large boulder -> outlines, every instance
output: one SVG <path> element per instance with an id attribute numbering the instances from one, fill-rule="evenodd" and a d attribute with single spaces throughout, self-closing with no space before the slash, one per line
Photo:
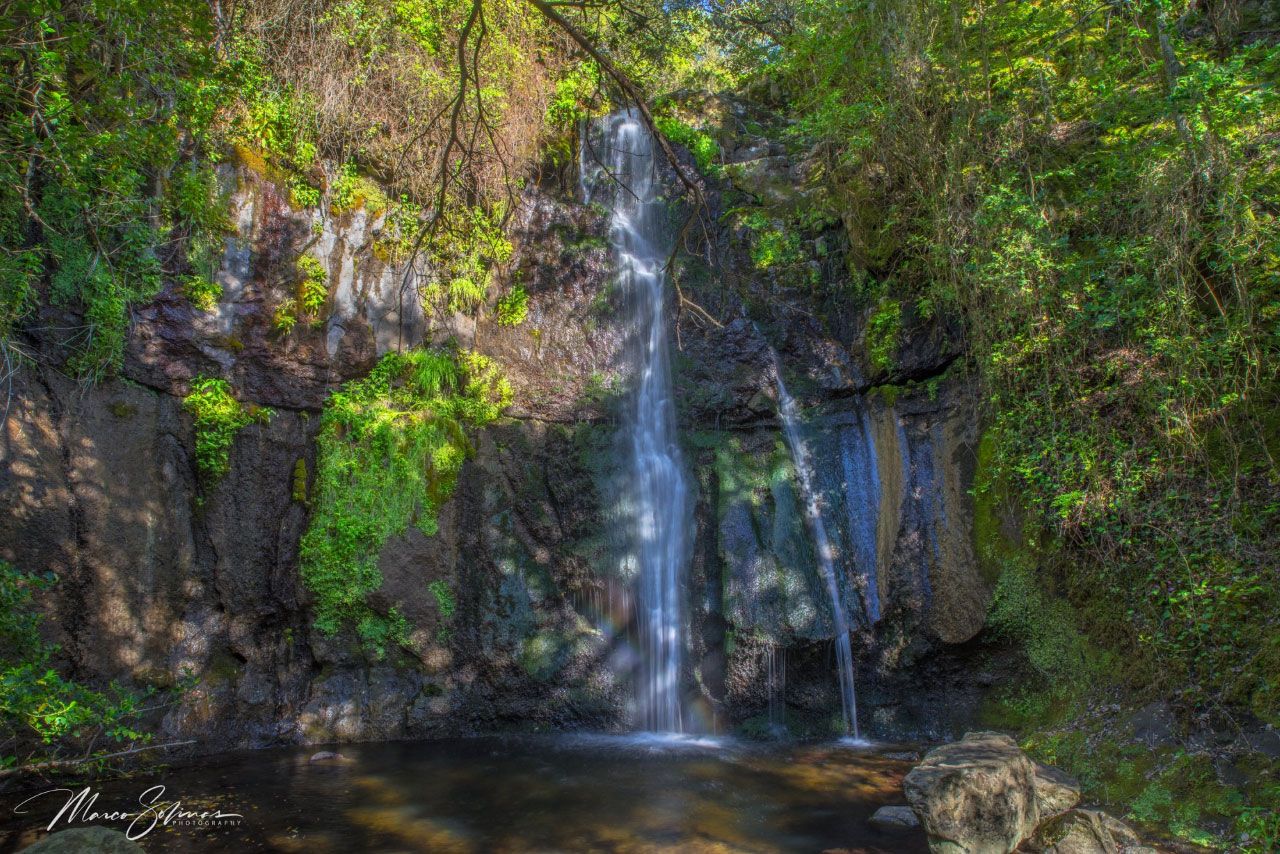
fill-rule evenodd
<path id="1" fill-rule="evenodd" d="M 143 854 L 143 848 L 128 838 L 124 833 L 101 826 L 92 826 L 59 831 L 24 849 L 24 854 Z"/>
<path id="2" fill-rule="evenodd" d="M 1156 854 L 1155 849 L 1143 845 L 1135 832 L 1123 822 L 1101 811 L 1084 809 L 1075 809 L 1044 822 L 1024 848 L 1030 854 Z"/>
<path id="3" fill-rule="evenodd" d="M 949 854 L 1008 854 L 1035 831 L 1040 816 L 1037 798 L 1036 766 L 1009 736 L 992 732 L 967 733 L 963 739 L 931 750 L 922 763 L 911 771 L 904 780 L 904 793 L 928 835 L 931 851 Z"/>

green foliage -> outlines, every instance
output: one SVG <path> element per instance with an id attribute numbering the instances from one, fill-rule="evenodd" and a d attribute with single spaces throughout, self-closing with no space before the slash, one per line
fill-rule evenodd
<path id="1" fill-rule="evenodd" d="M 472 207 L 452 218 L 437 233 L 430 242 L 429 251 L 434 277 L 421 291 L 425 309 L 429 311 L 444 309 L 453 312 L 473 311 L 486 300 L 496 266 L 507 263 L 514 248 L 501 230 L 505 218 L 505 205 L 497 204 L 490 208 Z"/>
<path id="2" fill-rule="evenodd" d="M 740 215 L 738 219 L 739 224 L 751 230 L 750 256 L 756 268 L 762 270 L 799 264 L 806 260 L 801 244 L 800 234 L 782 219 L 772 218 L 762 209 L 754 209 Z"/>
<path id="3" fill-rule="evenodd" d="M 1280 788 L 1274 781 L 1273 772 L 1258 771 L 1246 785 L 1238 787 L 1220 781 L 1211 754 L 1170 747 L 1153 748 L 1144 743 L 1120 740 L 1090 727 L 1086 730 L 1058 730 L 1023 742 L 1033 758 L 1059 766 L 1081 781 L 1084 800 L 1106 806 L 1149 828 L 1161 828 L 1178 839 L 1216 850 L 1268 851 L 1277 826 L 1264 817 L 1275 816 L 1280 805 Z M 1252 841 L 1242 845 L 1232 831 L 1248 833 Z"/>
<path id="4" fill-rule="evenodd" d="M 329 275 L 323 263 L 313 256 L 304 254 L 297 259 L 296 268 L 301 277 L 297 290 L 296 304 L 303 314 L 317 319 L 323 310 L 328 299 Z M 281 326 L 277 321 L 277 327 Z"/>
<path id="5" fill-rule="evenodd" d="M 386 196 L 376 183 L 366 177 L 359 174 L 356 163 L 348 161 L 342 168 L 330 188 L 331 212 L 338 213 L 363 207 L 372 215 L 376 216 L 386 210 L 390 203 Z"/>
<path id="6" fill-rule="evenodd" d="M 868 361 L 872 367 L 882 371 L 892 371 L 900 340 L 902 317 L 901 303 L 891 298 L 883 298 L 867 320 L 865 336 L 865 348 Z"/>
<path id="7" fill-rule="evenodd" d="M 0 766 L 7 767 L 19 763 L 18 752 L 22 751 L 22 762 L 31 763 L 53 759 L 72 751 L 83 757 L 86 743 L 91 757 L 99 736 L 114 742 L 148 741 L 151 736 L 134 729 L 139 711 L 138 698 L 114 683 L 101 692 L 61 676 L 51 663 L 59 648 L 44 641 L 38 630 L 43 617 L 36 610 L 32 595 L 53 585 L 57 579 L 51 574 L 40 576 L 22 573 L 0 560 Z"/>
<path id="8" fill-rule="evenodd" d="M 196 440 L 196 464 L 201 477 L 209 484 L 216 481 L 228 472 L 230 448 L 238 431 L 253 422 L 266 423 L 274 414 L 273 409 L 241 404 L 232 394 L 228 383 L 224 380 L 197 376 L 192 382 L 191 391 L 183 400 L 183 407 L 193 416 Z"/>
<path id="9" fill-rule="evenodd" d="M 6 7 L 0 55 L 9 84 L 0 98 L 0 344 L 7 348 L 15 330 L 35 305 L 39 291 L 55 306 L 72 310 L 78 319 L 63 340 L 70 370 L 88 378 L 102 377 L 120 366 L 130 306 L 153 297 L 161 286 L 162 267 L 154 249 L 166 239 L 166 229 L 197 244 L 216 223 L 209 213 L 211 172 L 199 169 L 174 171 L 167 190 L 157 176 L 169 175 L 184 137 L 202 137 L 212 117 L 211 34 L 208 7 L 157 0 L 105 0 L 87 5 L 21 1 Z M 204 273 L 206 257 L 192 257 L 197 272 Z"/>
<path id="10" fill-rule="evenodd" d="M 282 335 L 288 335 L 298 323 L 298 299 L 290 297 L 283 300 L 274 308 L 272 319 L 274 329 Z"/>
<path id="11" fill-rule="evenodd" d="M 1072 610 L 1066 603 L 1046 595 L 1038 586 L 1034 576 L 1024 561 L 1008 561 L 996 585 L 986 625 L 998 636 L 1015 642 L 1025 650 L 1030 664 L 1057 691 L 1066 692 L 1078 687 L 1092 677 L 1095 671 L 1090 667 L 1085 641 L 1075 625 Z"/>
<path id="12" fill-rule="evenodd" d="M 457 603 L 453 592 L 444 580 L 435 580 L 429 584 L 428 588 L 435 600 L 442 617 L 446 620 L 450 619 L 456 611 Z"/>
<path id="13" fill-rule="evenodd" d="M 411 524 L 428 537 L 436 534 L 438 509 L 450 496 L 470 447 L 465 430 L 491 423 L 511 401 L 511 387 L 488 358 L 471 352 L 422 350 L 386 354 L 367 377 L 347 383 L 329 398 L 322 419 L 313 492 L 314 513 L 301 545 L 301 574 L 314 596 L 315 625 L 328 635 L 349 627 L 374 654 L 382 656 L 389 645 L 406 642 L 410 627 L 400 613 L 376 613 L 366 599 L 382 582 L 376 561 L 387 538 L 404 535 Z"/>
<path id="14" fill-rule="evenodd" d="M 546 124 L 553 130 L 562 133 L 576 133 L 578 124 L 592 114 L 591 102 L 601 88 L 602 79 L 599 67 L 594 61 L 573 63 L 568 70 L 556 83 L 553 96 L 547 107 Z"/>
<path id="15" fill-rule="evenodd" d="M 225 62 L 219 69 L 231 114 L 224 132 L 228 140 L 240 148 L 242 159 L 252 165 L 261 164 L 262 170 L 275 169 L 267 177 L 282 177 L 290 190 L 293 204 L 299 207 L 312 207 L 319 203 L 320 192 L 311 182 L 310 173 L 318 153 L 316 141 L 318 117 L 310 97 L 279 77 L 272 67 L 269 47 L 258 38 L 242 31 L 230 41 Z"/>
<path id="16" fill-rule="evenodd" d="M 673 142 L 686 147 L 693 156 L 698 169 L 705 174 L 711 174 L 716 166 L 720 156 L 720 147 L 713 137 L 705 131 L 698 130 L 673 115 L 655 116 L 654 122 L 660 132 Z"/>
<path id="17" fill-rule="evenodd" d="M 524 322 L 527 316 L 528 308 L 528 294 L 522 284 L 517 283 L 512 289 L 497 302 L 497 320 L 500 325 L 507 326 L 517 326 Z"/>
<path id="18" fill-rule="evenodd" d="M 223 293 L 222 285 L 203 276 L 184 276 L 181 281 L 181 290 L 194 307 L 202 311 L 208 312 L 216 309 Z"/>

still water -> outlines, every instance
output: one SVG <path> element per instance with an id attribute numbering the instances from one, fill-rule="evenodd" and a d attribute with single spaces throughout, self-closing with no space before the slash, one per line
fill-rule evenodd
<path id="1" fill-rule="evenodd" d="M 197 765 L 92 785 L 97 811 L 138 811 L 138 798 L 149 786 L 165 785 L 164 799 L 182 801 L 181 810 L 240 813 L 244 817 L 201 824 L 176 818 L 168 827 L 158 826 L 139 841 L 147 851 L 204 852 L 571 852 L 923 852 L 927 849 L 920 831 L 881 831 L 866 822 L 880 805 L 902 802 L 901 779 L 912 765 L 873 748 L 836 744 L 776 746 L 684 737 L 549 736 L 545 737 L 490 737 L 441 741 L 340 746 L 345 762 L 309 762 L 317 748 L 228 754 Z M 38 796 L 24 816 L 14 816 L 14 808 L 28 793 L 0 795 L 0 851 L 15 851 L 35 840 L 68 795 Z M 129 820 L 95 822 L 124 830 Z"/>

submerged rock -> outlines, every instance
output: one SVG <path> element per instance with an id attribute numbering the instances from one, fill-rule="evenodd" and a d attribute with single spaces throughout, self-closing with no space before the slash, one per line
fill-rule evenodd
<path id="1" fill-rule="evenodd" d="M 1035 765 L 1009 736 L 992 732 L 967 733 L 961 741 L 941 746 L 927 753 L 923 763 L 912 770 L 903 782 L 906 796 L 928 835 L 931 851 L 959 854 L 1008 854 L 1033 833 L 1039 820 Z"/>
<path id="2" fill-rule="evenodd" d="M 1125 823 L 1101 811 L 1085 809 L 1075 809 L 1047 821 L 1038 829 L 1034 837 L 1024 848 L 1033 854 L 1156 854 L 1155 849 L 1143 845 L 1136 833 Z"/>
<path id="3" fill-rule="evenodd" d="M 23 850 L 32 854 L 142 854 L 144 849 L 121 832 L 100 826 L 90 826 L 59 831 Z"/>
<path id="4" fill-rule="evenodd" d="M 870 824 L 887 829 L 904 829 L 917 827 L 921 824 L 909 805 L 893 805 L 879 808 L 869 820 Z"/>
<path id="5" fill-rule="evenodd" d="M 338 752 L 322 751 L 314 754 L 310 757 L 309 762 L 319 764 L 343 764 L 355 761 Z"/>

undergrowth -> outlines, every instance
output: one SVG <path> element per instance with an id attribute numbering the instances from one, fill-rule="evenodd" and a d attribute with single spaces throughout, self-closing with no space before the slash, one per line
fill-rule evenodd
<path id="1" fill-rule="evenodd" d="M 389 645 L 405 643 L 411 627 L 398 611 L 379 612 L 369 605 L 368 596 L 382 584 L 377 558 L 388 538 L 404 535 L 411 525 L 428 537 L 437 533 L 439 509 L 452 493 L 460 470 L 471 449 L 465 430 L 494 422 L 511 400 L 512 390 L 493 362 L 481 355 L 467 351 L 420 350 L 386 354 L 367 377 L 349 382 L 332 394 L 325 408 L 317 444 L 318 455 L 312 490 L 313 516 L 301 543 L 301 575 L 314 597 L 315 626 L 329 635 L 351 628 L 366 647 L 381 657 Z M 433 590 L 444 612 L 452 601 Z"/>
<path id="2" fill-rule="evenodd" d="M 227 381 L 215 378 L 197 377 L 191 382 L 191 391 L 183 400 L 183 406 L 194 418 L 196 463 L 201 478 L 208 484 L 215 482 L 228 472 L 229 466 L 229 454 L 236 434 L 251 423 L 266 423 L 274 414 L 272 409 L 251 404 L 243 404 L 234 397 Z"/>
<path id="3" fill-rule="evenodd" d="M 99 690 L 60 675 L 53 665 L 59 648 L 42 637 L 40 627 L 43 617 L 38 612 L 33 596 L 57 583 L 53 574 L 38 575 L 21 572 L 0 560 L 0 769 L 61 759 L 93 760 L 96 756 L 109 752 L 108 743 L 145 743 L 151 736 L 137 730 L 142 694 L 127 691 L 114 682 Z"/>

